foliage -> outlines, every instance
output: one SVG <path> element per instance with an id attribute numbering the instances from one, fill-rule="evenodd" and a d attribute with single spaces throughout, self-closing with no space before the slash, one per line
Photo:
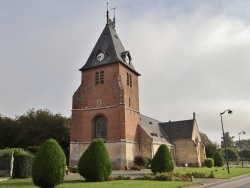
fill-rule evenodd
<path id="1" fill-rule="evenodd" d="M 239 156 L 235 148 L 227 148 L 228 159 L 232 161 L 237 161 L 239 158 Z M 225 161 L 226 159 L 225 150 L 223 149 L 221 151 L 223 156 L 224 156 Z"/>
<path id="2" fill-rule="evenodd" d="M 216 150 L 213 154 L 212 158 L 214 159 L 214 166 L 220 167 L 224 165 L 225 161 L 221 153 L 217 151 Z"/>
<path id="3" fill-rule="evenodd" d="M 132 170 L 140 171 L 142 169 L 138 166 L 132 166 L 131 169 Z"/>
<path id="4" fill-rule="evenodd" d="M 140 156 L 135 156 L 134 159 L 134 161 L 133 161 L 135 165 L 139 166 L 148 167 L 152 164 L 151 163 L 152 159 L 150 157 Z"/>
<path id="5" fill-rule="evenodd" d="M 13 119 L 1 116 L 0 117 L 0 149 L 9 147 L 10 148 L 16 148 L 20 147 L 23 148 L 27 148 L 30 146 L 38 146 L 42 144 L 46 139 L 52 138 L 56 140 L 61 146 L 64 150 L 68 152 L 70 135 L 70 119 L 62 116 L 61 114 L 52 114 L 48 109 L 42 110 L 37 110 L 31 109 L 24 114 Z"/>
<path id="6" fill-rule="evenodd" d="M 159 173 L 166 172 L 172 172 L 174 170 L 174 166 L 168 147 L 166 145 L 162 144 L 158 149 L 155 155 L 152 160 L 151 165 L 151 171 L 155 174 L 159 172 Z"/>
<path id="7" fill-rule="evenodd" d="M 26 178 L 31 177 L 32 173 L 32 164 L 35 156 L 30 153 L 21 149 L 17 148 L 18 149 L 14 149 L 14 157 L 13 174 L 13 178 Z"/>
<path id="8" fill-rule="evenodd" d="M 113 179 L 115 180 L 131 180 L 131 177 L 122 175 L 118 175 L 118 176 Z"/>
<path id="9" fill-rule="evenodd" d="M 195 172 L 197 171 L 190 173 L 191 172 L 186 173 L 186 175 L 191 176 L 193 176 L 195 178 L 213 178 L 215 177 L 213 175 L 210 174 L 214 174 L 212 172 L 208 174 L 209 173 L 199 172 Z M 213 176 L 214 177 L 210 177 L 212 176 Z"/>
<path id="10" fill-rule="evenodd" d="M 48 139 L 48 140 L 44 142 L 37 153 L 36 157 L 35 157 L 32 169 L 32 173 L 33 183 L 37 186 L 44 188 L 49 188 L 54 187 L 61 183 L 64 177 L 66 166 L 66 162 L 65 155 L 62 149 L 58 143 L 53 139 Z"/>
<path id="11" fill-rule="evenodd" d="M 3 149 L 8 147 L 11 148 L 13 147 L 15 142 L 18 135 L 18 132 L 16 131 L 17 127 L 15 120 L 12 119 L 7 117 L 4 117 L 0 115 L 0 149 Z M 16 139 L 13 139 L 14 138 Z"/>
<path id="12" fill-rule="evenodd" d="M 250 139 L 241 139 L 239 144 L 239 141 L 235 141 L 235 147 L 237 148 L 246 149 L 250 149 Z"/>
<path id="13" fill-rule="evenodd" d="M 110 159 L 109 158 L 108 152 L 106 148 L 102 139 L 98 138 L 99 139 L 94 140 L 87 149 L 82 155 L 80 158 L 78 165 L 78 170 L 79 174 L 83 176 L 87 181 L 95 182 L 100 181 L 108 181 L 112 170 L 111 163 Z"/>
<path id="14" fill-rule="evenodd" d="M 209 168 L 213 167 L 214 165 L 214 159 L 212 158 L 206 158 L 204 161 L 205 166 Z"/>
<path id="15" fill-rule="evenodd" d="M 211 158 L 213 153 L 219 148 L 219 144 L 217 142 L 213 142 L 209 139 L 207 135 L 201 132 L 200 131 L 201 141 L 205 146 L 206 156 L 209 158 Z"/>
<path id="16" fill-rule="evenodd" d="M 242 158 L 244 160 L 250 160 L 250 149 L 244 149 L 240 151 L 239 154 Z"/>
<path id="17" fill-rule="evenodd" d="M 76 166 L 74 167 L 72 167 L 71 170 L 72 173 L 78 173 L 78 167 Z"/>
<path id="18" fill-rule="evenodd" d="M 225 136 L 226 146 L 229 147 L 234 147 L 234 144 L 233 137 L 230 136 L 229 132 L 225 132 L 224 138 Z M 221 143 L 221 148 L 224 148 L 224 139 Z M 223 137 L 222 138 L 223 140 Z"/>

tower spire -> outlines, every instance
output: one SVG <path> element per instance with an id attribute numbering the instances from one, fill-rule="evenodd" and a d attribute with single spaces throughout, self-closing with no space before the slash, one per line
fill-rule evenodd
<path id="1" fill-rule="evenodd" d="M 109 23 L 109 16 L 108 5 L 108 1 L 107 4 L 107 13 L 106 11 L 107 15 L 106 13 L 107 21 L 106 25 L 107 24 Z"/>

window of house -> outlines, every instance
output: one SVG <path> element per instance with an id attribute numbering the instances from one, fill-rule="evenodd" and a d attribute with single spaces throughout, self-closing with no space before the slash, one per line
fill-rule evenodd
<path id="1" fill-rule="evenodd" d="M 107 133 L 106 125 L 107 127 L 106 119 L 103 117 L 102 116 L 98 117 L 95 121 L 95 138 L 106 138 L 106 131 Z"/>
<path id="2" fill-rule="evenodd" d="M 129 73 L 127 73 L 127 86 L 129 86 Z"/>
<path id="3" fill-rule="evenodd" d="M 104 83 L 104 71 L 99 71 L 101 72 L 96 72 L 95 75 L 95 83 L 96 85 L 100 83 L 102 83 L 100 84 Z"/>
<path id="4" fill-rule="evenodd" d="M 96 72 L 95 75 L 95 84 L 99 84 L 99 72 Z"/>
<path id="5" fill-rule="evenodd" d="M 104 83 L 104 71 L 101 71 L 100 74 L 100 83 Z"/>
<path id="6" fill-rule="evenodd" d="M 130 80 L 129 78 L 130 83 L 130 87 L 132 87 L 132 75 L 130 73 Z"/>
<path id="7" fill-rule="evenodd" d="M 133 87 L 132 86 L 132 75 L 128 73 L 127 74 L 127 86 Z"/>

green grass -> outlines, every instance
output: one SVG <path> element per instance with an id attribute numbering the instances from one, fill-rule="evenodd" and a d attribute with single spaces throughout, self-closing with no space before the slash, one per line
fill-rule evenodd
<path id="1" fill-rule="evenodd" d="M 147 188 L 161 188 L 166 187 L 170 188 L 183 187 L 190 185 L 198 184 L 198 182 L 184 182 L 156 181 L 152 181 L 132 180 L 110 181 L 111 182 L 86 182 L 77 180 L 75 181 L 66 181 L 59 185 L 58 188 L 83 188 L 81 187 L 88 188 L 108 188 L 106 187 L 113 188 L 128 188 L 126 187 L 132 188 L 136 188 L 140 187 Z M 12 179 L 5 181 L 0 182 L 0 187 L 3 188 L 20 188 L 18 187 L 25 188 L 33 188 L 37 187 L 32 183 L 32 178 L 27 178 L 29 179 Z"/>
<path id="2" fill-rule="evenodd" d="M 79 188 L 83 187 L 90 188 L 104 188 L 108 187 L 113 188 L 128 188 L 126 187 L 133 188 L 141 187 L 146 188 L 156 188 L 167 187 L 169 188 L 184 187 L 189 185 L 200 184 L 200 182 L 183 182 L 175 181 L 177 182 L 171 181 L 155 181 L 133 180 L 114 181 L 106 182 L 96 182 L 98 183 L 79 181 L 81 180 L 78 180 L 74 181 L 65 181 L 57 187 L 60 188 Z M 217 168 L 217 172 L 215 167 L 211 168 L 195 168 L 189 167 L 184 169 L 182 168 L 175 168 L 174 172 L 178 172 L 179 173 L 184 174 L 188 172 L 198 172 L 209 173 L 212 171 L 214 172 L 215 178 L 220 179 L 225 179 L 233 177 L 250 173 L 250 168 L 230 168 L 230 174 L 227 173 L 227 169 L 223 170 L 222 167 Z M 3 188 L 20 188 L 18 187 L 25 188 L 29 188 L 36 187 L 32 182 L 32 181 L 31 177 L 27 179 L 11 179 L 4 181 L 0 181 L 0 187 Z"/>
<path id="3" fill-rule="evenodd" d="M 216 172 L 216 168 L 215 167 L 209 168 L 205 167 L 201 168 L 195 168 L 189 167 L 184 169 L 182 168 L 176 168 L 174 172 L 178 172 L 184 174 L 182 173 L 193 172 L 197 172 L 210 173 L 212 170 L 216 178 L 219 179 L 227 179 L 233 177 L 250 173 L 250 168 L 243 168 L 239 167 L 235 168 L 230 168 L 230 174 L 228 174 L 228 172 L 226 168 L 225 167 L 224 171 L 222 167 L 218 167 Z"/>

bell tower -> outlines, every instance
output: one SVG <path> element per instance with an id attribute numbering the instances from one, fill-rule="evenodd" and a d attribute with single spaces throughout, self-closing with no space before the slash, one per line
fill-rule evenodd
<path id="1" fill-rule="evenodd" d="M 137 128 L 140 121 L 139 102 L 138 77 L 140 75 L 135 69 L 132 63 L 132 57 L 129 51 L 125 50 L 115 29 L 115 17 L 112 21 L 109 17 L 109 13 L 107 9 L 107 22 L 104 29 L 85 64 L 80 70 L 82 75 L 80 86 L 73 95 L 72 114 L 70 149 L 70 166 L 77 165 L 81 155 L 95 138 L 103 138 L 111 160 L 114 169 L 124 169 L 124 167 L 132 165 L 134 157 L 139 154 L 138 132 Z"/>

